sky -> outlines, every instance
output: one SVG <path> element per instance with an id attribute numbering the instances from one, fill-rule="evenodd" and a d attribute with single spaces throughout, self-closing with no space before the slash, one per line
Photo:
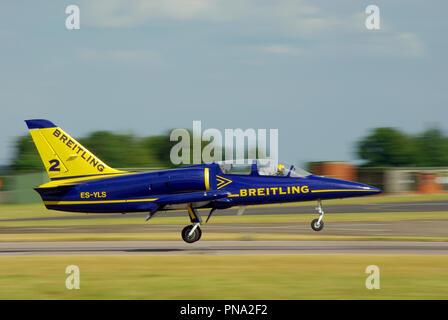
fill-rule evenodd
<path id="1" fill-rule="evenodd" d="M 4 0 L 0 4 L 0 165 L 7 165 L 14 154 L 13 144 L 15 137 L 29 133 L 23 120 L 37 118 L 49 119 L 77 138 L 97 130 L 107 130 L 144 136 L 164 133 L 173 128 L 191 129 L 194 120 L 202 120 L 202 129 L 279 129 L 279 158 L 291 163 L 302 164 L 308 161 L 356 161 L 355 143 L 375 127 L 392 126 L 409 133 L 417 133 L 435 124 L 447 133 L 448 126 L 447 58 L 448 54 L 448 2 L 400 0 L 391 1 L 219 0 L 163 0 L 27 1 Z M 364 10 L 373 3 L 380 9 L 380 30 L 368 30 L 364 24 L 368 16 Z M 68 16 L 65 12 L 67 5 L 77 5 L 80 10 L 80 30 L 67 30 L 65 23 Z"/>

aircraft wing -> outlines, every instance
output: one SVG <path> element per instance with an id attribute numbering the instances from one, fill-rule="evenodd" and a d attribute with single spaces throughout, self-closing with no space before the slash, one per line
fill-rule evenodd
<path id="1" fill-rule="evenodd" d="M 161 205 L 168 204 L 176 204 L 185 203 L 206 201 L 210 201 L 225 198 L 229 196 L 229 192 L 225 191 L 215 190 L 209 191 L 195 192 L 172 194 L 167 194 L 154 196 L 158 198 L 154 202 Z"/>

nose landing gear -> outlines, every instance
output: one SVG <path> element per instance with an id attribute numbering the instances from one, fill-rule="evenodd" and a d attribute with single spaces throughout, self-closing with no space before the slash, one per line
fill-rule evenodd
<path id="1" fill-rule="evenodd" d="M 319 214 L 319 218 L 317 219 L 312 220 L 311 224 L 311 228 L 315 231 L 319 231 L 323 229 L 324 225 L 323 221 L 322 221 L 324 213 L 321 200 L 318 200 L 318 205 L 316 208 Z"/>

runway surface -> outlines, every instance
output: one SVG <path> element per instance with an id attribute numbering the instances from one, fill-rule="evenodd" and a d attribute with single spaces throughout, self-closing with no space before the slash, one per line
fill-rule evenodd
<path id="1" fill-rule="evenodd" d="M 443 237 L 448 238 L 448 220 L 414 220 L 392 221 L 357 221 L 333 222 L 325 220 L 325 228 L 317 233 L 311 229 L 310 222 L 270 223 L 247 223 L 241 224 L 235 223 L 229 224 L 225 223 L 213 224 L 213 222 L 202 225 L 201 228 L 204 233 L 238 233 L 243 236 L 247 236 L 259 234 L 283 234 L 304 235 L 317 236 L 315 235 L 339 236 L 343 235 L 348 236 L 384 236 L 421 237 Z M 179 238 L 182 229 L 185 225 L 171 224 L 156 224 L 146 223 L 142 220 L 142 224 L 122 225 L 93 225 L 61 226 L 43 226 L 9 227 L 0 227 L 0 234 L 23 234 L 76 233 L 90 233 L 94 234 L 107 233 L 179 233 Z"/>
<path id="2" fill-rule="evenodd" d="M 181 241 L 92 241 L 90 242 L 8 242 L 0 243 L 0 256 L 20 256 L 87 255 L 149 255 L 204 254 L 417 254 L 444 255 L 448 254 L 448 242 L 410 242 L 388 241 L 202 241 L 192 244 L 188 244 Z"/>

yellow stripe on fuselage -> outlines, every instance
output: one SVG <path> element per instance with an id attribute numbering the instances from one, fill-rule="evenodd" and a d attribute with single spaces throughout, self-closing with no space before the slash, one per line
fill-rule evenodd
<path id="1" fill-rule="evenodd" d="M 311 190 L 312 193 L 327 192 L 351 192 L 355 191 L 364 192 L 366 191 L 371 192 L 375 190 L 359 189 L 329 189 L 325 190 Z"/>
<path id="2" fill-rule="evenodd" d="M 159 199 L 157 198 L 151 198 L 149 199 L 138 199 L 118 200 L 108 200 L 88 201 L 44 201 L 45 206 L 46 205 L 68 205 L 87 204 L 99 204 L 116 203 L 137 202 L 144 202 L 155 201 Z"/>

